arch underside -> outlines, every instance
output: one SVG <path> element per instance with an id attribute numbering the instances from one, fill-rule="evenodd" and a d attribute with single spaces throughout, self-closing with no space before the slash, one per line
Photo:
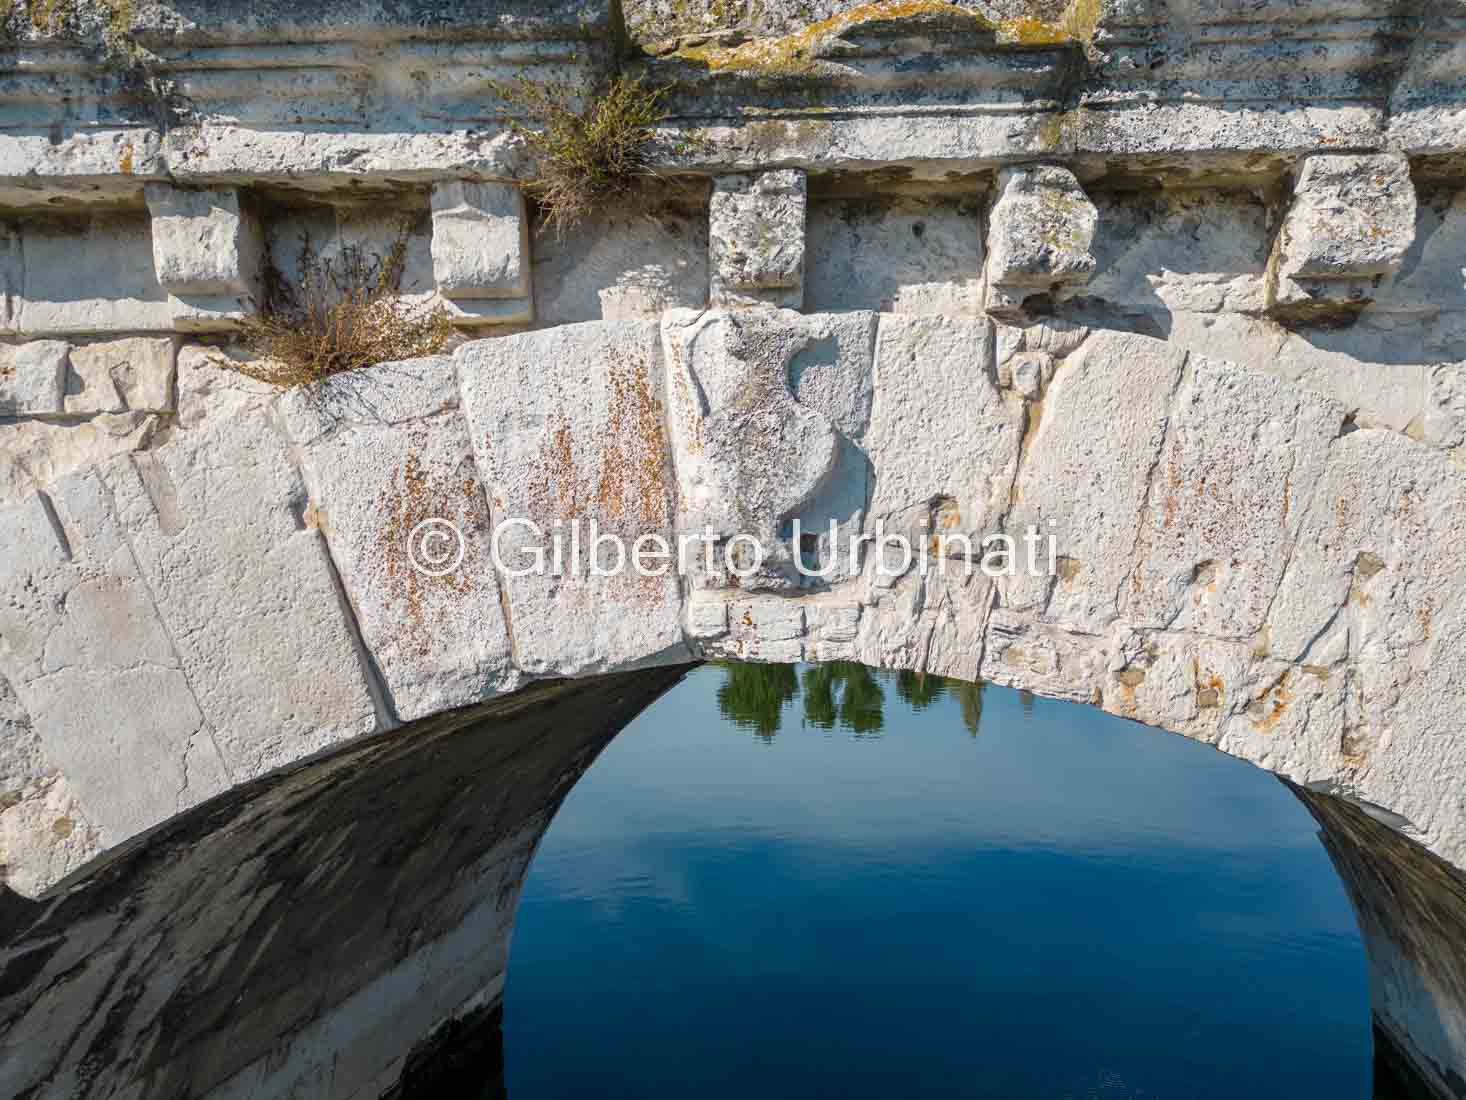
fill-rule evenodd
<path id="1" fill-rule="evenodd" d="M 518 899 L 536 847 L 566 794 L 614 735 L 683 677 L 685 667 L 668 667 L 575 680 L 542 682 L 475 708 L 412 724 L 228 791 L 90 865 L 47 900 L 0 899 L 3 1083 L 12 1095 L 83 1098 L 128 1095 L 427 1097 L 471 1082 L 482 1088 L 498 1069 L 504 982 Z M 1402 1058 L 1404 1069 L 1440 1096 L 1460 1095 L 1453 1059 L 1464 984 L 1457 946 L 1466 927 L 1466 887 L 1442 862 L 1337 796 L 1293 788 L 1321 824 L 1321 836 L 1355 903 L 1368 952 L 1380 1059 Z"/>

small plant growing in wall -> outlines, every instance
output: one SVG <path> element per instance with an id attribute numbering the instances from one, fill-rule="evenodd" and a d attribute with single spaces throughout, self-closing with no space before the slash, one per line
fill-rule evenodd
<path id="1" fill-rule="evenodd" d="M 578 89 L 566 84 L 538 84 L 524 79 L 492 85 L 495 93 L 529 114 L 533 127 L 515 123 L 513 129 L 524 137 L 539 163 L 539 178 L 528 188 L 540 203 L 547 225 L 559 235 L 578 224 L 588 213 L 604 204 L 634 200 L 653 176 L 649 152 L 656 124 L 668 116 L 663 102 L 667 89 L 646 87 L 639 78 L 617 76 L 602 93 L 580 103 Z"/>
<path id="2" fill-rule="evenodd" d="M 262 360 L 238 365 L 238 369 L 254 378 L 280 386 L 302 385 L 384 362 L 426 356 L 441 351 L 452 335 L 451 321 L 441 306 L 413 303 L 402 296 L 401 285 L 406 266 L 407 240 L 403 233 L 383 255 L 348 244 L 334 257 L 322 257 L 308 236 L 303 236 L 298 263 L 299 283 L 290 281 L 273 263 L 268 265 L 263 309 L 245 325 L 245 341 Z"/>

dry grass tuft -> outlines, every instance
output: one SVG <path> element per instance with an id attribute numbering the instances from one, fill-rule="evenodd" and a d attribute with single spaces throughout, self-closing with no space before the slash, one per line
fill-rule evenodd
<path id="1" fill-rule="evenodd" d="M 548 226 L 561 235 L 606 202 L 635 200 L 655 174 L 649 161 L 654 126 L 668 116 L 663 102 L 667 89 L 644 87 L 640 78 L 615 77 L 603 93 L 579 105 L 576 88 L 562 84 L 537 84 L 522 78 L 507 84 L 493 84 L 496 94 L 527 112 L 539 127 L 534 129 L 514 124 L 539 161 L 539 179 L 527 187 L 539 202 Z"/>
<path id="2" fill-rule="evenodd" d="M 332 376 L 382 363 L 431 355 L 441 351 L 454 332 L 443 307 L 410 303 L 401 298 L 400 287 L 406 264 L 407 245 L 405 235 L 396 240 L 385 256 L 346 245 L 335 258 L 321 258 L 308 236 L 302 238 L 299 262 L 301 284 L 294 285 L 271 263 L 261 315 L 246 322 L 244 336 L 252 351 L 263 357 L 263 361 L 236 364 L 236 369 L 252 378 L 283 387 L 311 384 Z"/>

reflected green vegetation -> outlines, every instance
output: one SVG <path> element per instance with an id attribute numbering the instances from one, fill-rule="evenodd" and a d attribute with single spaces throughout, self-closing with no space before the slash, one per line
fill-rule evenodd
<path id="1" fill-rule="evenodd" d="M 857 662 L 837 662 L 805 667 L 801 673 L 794 665 L 718 662 L 725 676 L 716 696 L 720 713 L 739 728 L 749 729 L 764 740 L 771 740 L 784 725 L 787 704 L 802 698 L 802 726 L 825 730 L 844 729 L 858 736 L 878 736 L 884 728 L 886 689 L 893 681 L 897 698 L 917 712 L 926 710 L 941 697 L 952 697 L 957 703 L 964 726 L 975 737 L 981 725 L 983 684 L 906 670 L 896 673 L 871 669 Z"/>

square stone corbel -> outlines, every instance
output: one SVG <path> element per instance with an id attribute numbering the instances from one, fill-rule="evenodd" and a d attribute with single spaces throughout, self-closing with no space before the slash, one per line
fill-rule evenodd
<path id="1" fill-rule="evenodd" d="M 776 170 L 756 174 L 715 177 L 710 204 L 710 295 L 712 306 L 772 305 L 792 309 L 802 309 L 807 193 L 806 174 L 799 170 Z"/>
<path id="2" fill-rule="evenodd" d="M 150 215 L 154 264 L 158 281 L 168 295 L 175 328 L 190 331 L 232 330 L 258 309 L 265 251 L 263 229 L 235 188 L 184 190 L 165 184 L 150 183 L 145 192 Z"/>
<path id="3" fill-rule="evenodd" d="M 1297 174 L 1292 202 L 1277 236 L 1269 266 L 1267 309 L 1274 316 L 1302 319 L 1359 312 L 1373 300 L 1375 287 L 1397 270 L 1415 238 L 1417 202 L 1407 158 L 1399 154 L 1350 155 L 1321 154 L 1306 157 Z"/>
<path id="4" fill-rule="evenodd" d="M 1097 266 L 1091 248 L 1098 221 L 1097 210 L 1072 172 L 1061 166 L 1031 165 L 1001 169 L 998 175 L 997 197 L 990 212 L 986 272 L 985 310 L 995 318 L 1022 323 L 1029 318 L 1030 310 L 1025 304 L 1037 297 L 1053 301 L 1072 295 L 1088 283 Z"/>
<path id="5" fill-rule="evenodd" d="M 431 248 L 435 280 L 442 300 L 456 324 L 467 326 L 526 323 L 533 319 L 529 221 L 522 192 L 514 184 L 455 180 L 435 184 L 431 198 L 433 233 Z"/>

